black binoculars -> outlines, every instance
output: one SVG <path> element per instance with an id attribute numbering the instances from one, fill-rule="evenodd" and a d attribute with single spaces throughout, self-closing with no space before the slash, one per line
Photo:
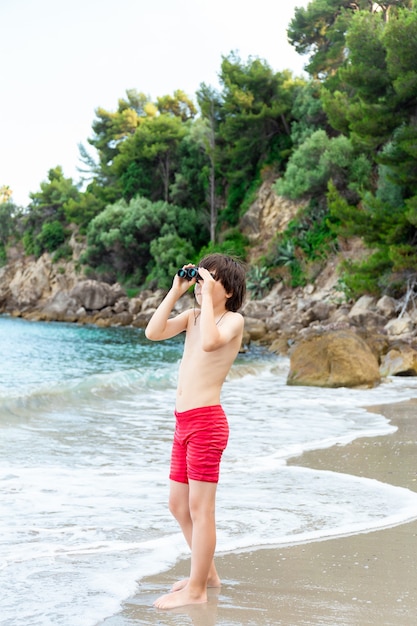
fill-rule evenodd
<path id="1" fill-rule="evenodd" d="M 183 268 L 179 269 L 177 273 L 180 278 L 184 278 L 188 280 L 189 281 L 195 278 L 196 278 L 196 282 L 197 281 L 201 278 L 198 272 L 198 268 L 194 267 L 190 267 L 186 268 Z"/>

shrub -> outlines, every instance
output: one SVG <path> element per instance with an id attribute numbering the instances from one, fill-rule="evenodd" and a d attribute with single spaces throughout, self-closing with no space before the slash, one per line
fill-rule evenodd
<path id="1" fill-rule="evenodd" d="M 67 242 L 63 244 L 55 251 L 55 252 L 52 257 L 52 260 L 54 263 L 62 259 L 67 260 L 71 260 L 73 255 L 73 251 L 72 248 L 68 242 Z"/>
<path id="2" fill-rule="evenodd" d="M 216 244 L 211 242 L 200 250 L 198 257 L 199 258 L 211 253 L 222 253 L 244 261 L 246 258 L 249 241 L 236 227 L 223 232 L 220 242 L 219 240 Z"/>
<path id="3" fill-rule="evenodd" d="M 255 299 L 259 299 L 263 297 L 267 291 L 271 284 L 272 280 L 268 273 L 268 268 L 265 266 L 254 265 L 249 267 L 247 274 L 247 288 L 251 295 Z"/>
<path id="4" fill-rule="evenodd" d="M 155 281 L 158 287 L 167 289 L 171 286 L 173 277 L 179 268 L 195 257 L 195 251 L 190 242 L 180 237 L 176 234 L 167 234 L 152 241 L 150 245 L 150 251 L 154 261 L 153 267 L 147 278 L 147 282 Z"/>
<path id="5" fill-rule="evenodd" d="M 205 240 L 208 234 L 201 224 L 202 216 L 193 209 L 188 209 L 160 201 L 156 202 L 137 196 L 127 203 L 123 200 L 109 206 L 90 222 L 87 233 L 88 247 L 84 258 L 91 266 L 123 277 L 135 275 L 139 284 L 155 269 L 156 274 L 163 280 L 164 269 L 160 272 L 157 267 L 161 265 L 156 247 L 151 251 L 151 243 L 170 235 L 177 237 L 193 250 Z M 165 243 L 161 249 L 161 254 L 165 254 Z"/>
<path id="6" fill-rule="evenodd" d="M 385 289 L 389 282 L 392 269 L 392 261 L 390 260 L 386 249 L 381 249 L 376 251 L 365 260 L 356 262 L 347 261 L 342 264 L 342 280 L 346 297 L 355 299 L 364 294 L 379 296 Z"/>
<path id="7" fill-rule="evenodd" d="M 52 252 L 58 248 L 65 241 L 67 234 L 61 222 L 55 220 L 51 222 L 47 222 L 43 224 L 40 232 L 36 238 L 36 245 L 38 249 L 34 251 L 39 254 L 38 255 L 45 251 Z"/>

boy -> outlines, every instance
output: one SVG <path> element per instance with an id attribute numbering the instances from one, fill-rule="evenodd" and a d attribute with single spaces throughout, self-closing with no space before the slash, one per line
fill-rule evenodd
<path id="1" fill-rule="evenodd" d="M 197 278 L 189 280 L 175 276 L 170 290 L 149 321 L 145 333 L 149 340 L 165 340 L 186 331 L 183 356 L 179 369 L 175 409 L 176 425 L 171 460 L 169 509 L 179 524 L 191 551 L 190 578 L 173 585 L 172 592 L 159 598 L 154 604 L 158 609 L 170 609 L 185 605 L 207 602 L 207 586 L 220 587 L 220 580 L 213 561 L 216 541 L 215 514 L 215 500 L 221 455 L 227 444 L 229 430 L 226 416 L 220 404 L 221 387 L 241 347 L 244 323 L 242 315 L 237 312 L 243 303 L 246 287 L 244 270 L 241 264 L 226 255 L 210 254 L 199 261 Z M 172 318 L 170 314 L 176 302 L 193 283 L 198 309 L 189 309 Z"/>

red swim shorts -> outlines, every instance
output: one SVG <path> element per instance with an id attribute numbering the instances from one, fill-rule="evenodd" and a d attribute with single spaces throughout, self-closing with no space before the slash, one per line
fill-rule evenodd
<path id="1" fill-rule="evenodd" d="M 227 418 L 221 405 L 214 405 L 192 409 L 184 412 L 175 411 L 176 425 L 172 450 L 170 474 L 170 479 L 182 483 L 188 483 L 189 479 L 200 481 L 217 483 L 219 478 L 219 467 L 222 454 L 227 444 L 229 433 Z"/>

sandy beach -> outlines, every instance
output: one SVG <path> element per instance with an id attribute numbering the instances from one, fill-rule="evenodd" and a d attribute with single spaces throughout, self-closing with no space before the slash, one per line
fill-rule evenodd
<path id="1" fill-rule="evenodd" d="M 119 614 L 102 622 L 102 626 L 162 625 L 229 626 L 305 625 L 328 626 L 414 626 L 417 622 L 417 520 L 387 529 L 293 546 L 217 555 L 216 562 L 224 583 L 220 591 L 211 590 L 208 603 L 165 612 L 153 608 L 152 603 L 160 595 L 169 591 L 172 582 L 188 575 L 189 560 L 184 561 L 168 572 L 142 581 L 136 595 L 128 600 Z M 417 400 L 375 407 L 368 409 L 383 414 L 397 427 L 397 432 L 387 436 L 359 439 L 348 445 L 310 452 L 291 460 L 291 464 L 358 475 L 417 491 Z"/>

